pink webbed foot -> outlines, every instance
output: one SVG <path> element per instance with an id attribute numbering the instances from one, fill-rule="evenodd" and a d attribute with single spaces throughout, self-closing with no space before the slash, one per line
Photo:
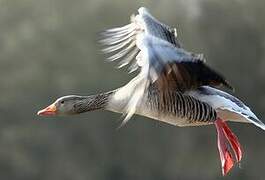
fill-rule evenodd
<path id="1" fill-rule="evenodd" d="M 235 135 L 228 126 L 222 119 L 218 118 L 215 122 L 214 124 L 215 124 L 217 131 L 217 140 L 219 153 L 222 166 L 222 174 L 225 175 L 230 171 L 234 164 L 234 162 L 230 148 L 228 147 L 228 143 L 229 143 L 231 148 L 232 148 L 237 162 L 241 162 L 240 161 L 242 158 L 242 149 L 237 137 Z"/>

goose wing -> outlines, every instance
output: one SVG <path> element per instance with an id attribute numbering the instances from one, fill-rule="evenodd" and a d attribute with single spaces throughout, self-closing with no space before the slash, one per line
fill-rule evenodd
<path id="1" fill-rule="evenodd" d="M 164 40 L 172 44 L 176 47 L 180 48 L 181 46 L 178 40 L 177 41 L 177 36 L 176 29 L 168 26 L 162 23 L 155 18 L 150 14 L 146 8 L 142 7 L 138 9 L 139 14 L 135 15 L 137 16 L 132 15 L 130 24 L 120 27 L 109 29 L 102 33 L 102 40 L 100 41 L 105 47 L 102 52 L 114 54 L 107 58 L 108 60 L 113 61 L 120 59 L 121 60 L 118 66 L 120 68 L 130 63 L 132 64 L 129 67 L 129 72 L 135 71 L 138 67 L 135 60 L 136 55 L 138 54 L 140 50 L 136 45 L 136 36 L 141 33 L 145 33 L 156 37 Z"/>
<path id="2" fill-rule="evenodd" d="M 139 14 L 133 17 L 130 24 L 125 26 L 108 30 L 103 34 L 105 38 L 101 42 L 108 46 L 103 51 L 107 53 L 114 53 L 108 59 L 112 61 L 120 59 L 119 68 L 129 64 L 129 72 L 134 71 L 140 67 L 144 69 L 143 67 L 148 66 L 147 70 L 148 72 L 148 78 L 151 78 L 153 82 L 157 80 L 158 87 L 164 89 L 170 87 L 174 89 L 184 90 L 200 86 L 201 85 L 208 85 L 217 86 L 222 84 L 230 88 L 232 87 L 226 82 L 222 76 L 205 65 L 203 56 L 187 52 L 181 48 L 179 43 L 176 39 L 176 31 L 168 26 L 161 23 L 150 14 L 146 8 L 142 7 L 138 10 Z M 140 56 L 149 56 L 143 58 Z"/>

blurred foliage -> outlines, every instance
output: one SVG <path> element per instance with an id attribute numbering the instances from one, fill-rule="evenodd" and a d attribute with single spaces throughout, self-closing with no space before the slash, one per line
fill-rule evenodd
<path id="1" fill-rule="evenodd" d="M 106 63 L 97 43 L 99 32 L 108 28 L 127 24 L 130 16 L 141 6 L 149 8 L 153 15 L 165 23 L 178 28 L 178 35 L 185 48 L 191 51 L 203 53 L 211 66 L 224 74 L 236 88 L 235 94 L 247 103 L 263 121 L 265 116 L 265 80 L 265 21 L 265 1 L 227 0 L 180 0 L 176 1 L 164 0 L 145 1 L 101 0 L 0 0 L 0 123 L 0 178 L 14 180 L 59 180 L 86 180 L 90 179 L 101 180 L 167 179 L 171 180 L 176 179 L 222 179 L 219 159 L 216 143 L 216 132 L 213 126 L 197 128 L 180 128 L 136 116 L 122 129 L 116 131 L 121 115 L 108 112 L 98 111 L 70 117 L 44 118 L 36 116 L 36 111 L 47 105 L 60 96 L 68 94 L 92 94 L 116 88 L 123 85 L 132 77 L 123 71 L 113 68 L 114 64 Z M 264 179 L 265 153 L 264 132 L 252 125 L 231 123 L 232 128 L 238 136 L 245 150 L 245 154 L 240 168 L 234 168 L 226 179 Z"/>

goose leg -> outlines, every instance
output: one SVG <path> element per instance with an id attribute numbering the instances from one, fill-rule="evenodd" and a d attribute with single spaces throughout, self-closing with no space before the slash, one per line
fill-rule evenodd
<path id="1" fill-rule="evenodd" d="M 242 156 L 242 149 L 240 144 L 237 138 L 227 125 L 222 119 L 218 118 L 215 122 L 215 124 L 217 131 L 217 140 L 219 153 L 222 166 L 222 174 L 225 175 L 230 171 L 234 164 L 233 158 L 231 154 L 231 150 L 229 149 L 228 144 L 228 142 L 233 150 L 235 158 L 236 156 L 236 161 L 238 162 L 241 160 Z"/>
<path id="2" fill-rule="evenodd" d="M 237 137 L 236 136 L 231 130 L 225 122 L 223 122 L 223 128 L 225 135 L 231 146 L 234 152 L 236 159 L 237 162 L 239 163 L 241 161 L 243 152 L 242 149 L 242 148 Z"/>
<path id="3" fill-rule="evenodd" d="M 234 164 L 232 156 L 228 148 L 227 143 L 225 138 L 226 138 L 224 133 L 223 130 L 221 122 L 222 121 L 221 119 L 217 119 L 215 122 L 215 124 L 217 132 L 217 141 L 219 153 L 220 158 L 222 167 L 222 174 L 225 175 L 228 173 L 233 166 Z"/>

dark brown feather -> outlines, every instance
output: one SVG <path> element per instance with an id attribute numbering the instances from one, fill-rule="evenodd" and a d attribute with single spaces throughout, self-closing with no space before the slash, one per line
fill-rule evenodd
<path id="1" fill-rule="evenodd" d="M 172 63 L 165 66 L 158 78 L 154 83 L 161 92 L 165 92 L 168 90 L 177 90 L 183 92 L 187 90 L 195 89 L 201 86 L 205 85 L 214 86 L 212 87 L 224 86 L 230 89 L 233 89 L 231 85 L 226 81 L 224 77 L 206 65 L 203 61 L 199 60 L 195 61 L 185 61 L 176 63 Z"/>

